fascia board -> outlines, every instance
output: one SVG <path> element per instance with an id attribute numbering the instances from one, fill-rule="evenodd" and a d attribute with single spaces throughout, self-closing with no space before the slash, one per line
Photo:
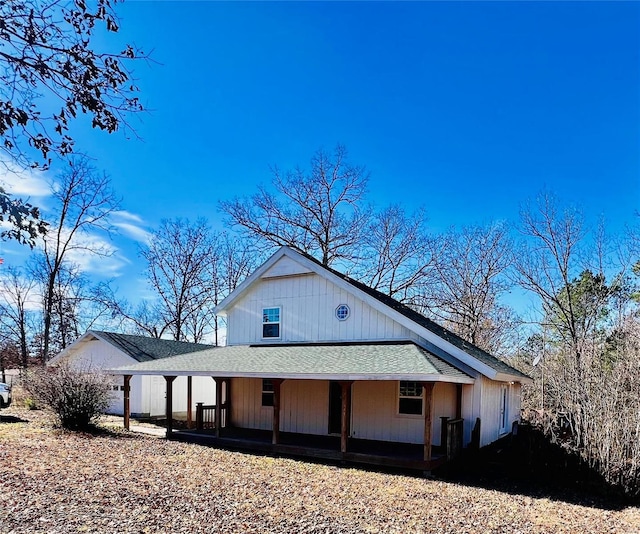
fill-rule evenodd
<path id="1" fill-rule="evenodd" d="M 104 371 L 110 374 L 117 375 L 143 375 L 166 376 L 204 376 L 208 377 L 215 376 L 229 378 L 274 378 L 304 380 L 328 380 L 337 381 L 341 380 L 366 381 L 392 381 L 402 380 L 470 384 L 475 383 L 475 379 L 470 377 L 453 377 L 436 374 L 351 374 L 295 373 L 258 373 L 252 372 L 244 373 L 238 372 L 230 373 L 222 371 L 206 371 L 138 370 L 123 368 L 117 368 Z"/>
<path id="2" fill-rule="evenodd" d="M 503 373 L 497 373 L 495 380 L 505 382 L 519 382 L 523 384 L 530 385 L 534 384 L 532 378 L 525 378 L 520 376 Z"/>
<path id="3" fill-rule="evenodd" d="M 47 362 L 47 365 L 53 365 L 58 362 L 62 360 L 71 353 L 75 351 L 79 346 L 87 341 L 91 336 L 97 338 L 94 332 L 88 331 L 75 341 L 69 346 L 53 357 Z"/>

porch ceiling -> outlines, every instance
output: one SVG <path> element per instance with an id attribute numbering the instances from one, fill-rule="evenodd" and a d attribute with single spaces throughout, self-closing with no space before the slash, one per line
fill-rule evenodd
<path id="1" fill-rule="evenodd" d="M 473 378 L 413 342 L 374 343 L 249 345 L 220 347 L 109 370 L 112 374 L 183 376 L 181 375 L 200 376 L 243 377 L 346 380 L 414 380 L 462 383 L 474 383 Z"/>

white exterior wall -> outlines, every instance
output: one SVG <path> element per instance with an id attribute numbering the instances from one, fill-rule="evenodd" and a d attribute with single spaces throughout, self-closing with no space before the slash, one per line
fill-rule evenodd
<path id="1" fill-rule="evenodd" d="M 234 378 L 231 382 L 230 393 L 231 391 L 231 422 L 233 426 L 244 428 L 248 428 L 268 430 L 272 430 L 273 412 L 272 407 L 262 407 L 262 380 L 251 378 Z"/>
<path id="2" fill-rule="evenodd" d="M 422 444 L 424 435 L 424 417 L 398 414 L 398 381 L 374 381 L 368 382 L 355 382 L 352 387 L 351 436 L 357 438 Z M 329 381 L 285 380 L 281 387 L 280 431 L 287 432 L 326 435 L 328 431 L 329 393 Z M 235 427 L 272 430 L 273 407 L 261 407 L 262 379 L 232 379 L 232 421 Z M 432 444 L 440 445 L 441 416 L 455 418 L 456 408 L 456 388 L 454 384 L 437 383 L 433 389 L 432 410 Z"/>
<path id="3" fill-rule="evenodd" d="M 285 380 L 281 386 L 281 402 L 280 429 L 285 432 L 291 432 L 321 435 L 326 435 L 328 431 L 329 403 L 329 381 L 299 380 Z"/>
<path id="4" fill-rule="evenodd" d="M 323 435 L 328 433 L 328 409 L 329 387 L 327 381 L 298 380 L 285 380 L 281 386 L 281 395 L 280 430 L 284 432 L 290 432 Z M 251 378 L 237 378 L 232 380 L 231 391 L 231 421 L 234 426 L 267 430 L 271 430 L 273 422 L 273 407 L 262 407 L 262 380 Z"/>
<path id="5" fill-rule="evenodd" d="M 386 441 L 395 441 L 420 444 L 424 442 L 424 416 L 398 414 L 398 381 L 372 381 L 370 382 L 355 382 L 352 391 L 352 415 L 351 436 L 356 438 Z M 432 405 L 432 445 L 440 445 L 441 422 L 440 417 L 447 417 L 454 418 L 456 414 L 456 384 L 442 383 L 436 383 L 433 390 Z"/>
<path id="6" fill-rule="evenodd" d="M 227 321 L 227 345 L 262 343 L 271 341 L 278 342 L 365 341 L 376 340 L 408 339 L 410 335 L 409 330 L 359 299 L 316 274 L 304 274 L 279 278 L 267 278 L 259 280 L 247 295 L 240 299 L 228 310 Z M 281 307 L 281 339 L 262 339 L 262 310 L 271 307 Z M 344 321 L 339 321 L 335 316 L 335 308 L 341 304 L 347 304 L 350 309 L 350 317 Z"/>
<path id="7" fill-rule="evenodd" d="M 137 363 L 136 361 L 112 345 L 99 339 L 92 339 L 80 343 L 75 350 L 70 351 L 64 359 L 74 368 L 79 370 L 100 371 L 104 369 L 111 369 Z M 130 414 L 141 414 L 155 416 L 165 415 L 166 407 L 166 382 L 164 377 L 159 376 L 136 375 L 131 378 L 130 385 Z M 215 383 L 211 377 L 193 377 L 193 386 L 192 397 L 194 414 L 196 402 L 203 402 L 207 404 L 215 404 Z M 173 384 L 173 406 L 174 412 L 187 412 L 187 377 L 177 377 Z M 106 413 L 117 415 L 124 415 L 124 393 L 120 388 L 125 382 L 121 375 L 112 376 L 112 383 L 119 388 L 111 392 L 111 401 Z"/>
<path id="8" fill-rule="evenodd" d="M 70 351 L 62 361 L 67 362 L 76 370 L 97 372 L 103 370 L 133 364 L 134 360 L 111 345 L 96 339 L 82 342 L 75 351 Z M 118 391 L 111 391 L 111 401 L 107 410 L 108 414 L 122 415 L 124 411 L 124 393 L 119 386 L 124 386 L 123 376 L 113 376 L 111 380 L 114 386 L 118 386 Z M 130 407 L 132 413 L 142 413 L 144 401 L 142 377 L 137 376 L 131 378 Z"/>
<path id="9" fill-rule="evenodd" d="M 481 412 L 480 416 L 481 420 L 481 427 L 480 446 L 484 446 L 489 444 L 503 436 L 510 433 L 514 422 L 519 422 L 520 418 L 520 385 L 494 381 L 483 377 L 481 380 L 482 391 Z M 503 432 L 501 428 L 501 393 L 503 384 L 507 386 L 507 420 L 506 431 Z"/>
<path id="10" fill-rule="evenodd" d="M 471 440 L 471 434 L 475 421 L 479 414 L 479 408 L 474 402 L 476 388 L 480 391 L 480 387 L 475 384 L 466 384 L 462 386 L 462 404 L 461 415 L 464 421 L 463 426 L 463 447 L 467 447 Z"/>
<path id="11" fill-rule="evenodd" d="M 166 379 L 162 376 L 149 376 L 145 375 L 143 377 L 143 389 L 146 402 L 144 414 L 148 414 L 153 417 L 158 416 L 164 416 L 166 411 Z M 215 404 L 215 381 L 210 377 L 196 376 L 192 378 L 192 410 L 195 418 L 196 403 L 201 402 L 205 404 Z M 187 376 L 179 376 L 173 381 L 172 394 L 172 408 L 174 414 L 180 413 L 186 415 L 187 409 Z"/>

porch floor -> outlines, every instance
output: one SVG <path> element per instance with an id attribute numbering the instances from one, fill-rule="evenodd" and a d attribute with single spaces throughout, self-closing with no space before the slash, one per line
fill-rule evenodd
<path id="1" fill-rule="evenodd" d="M 445 460 L 438 447 L 433 447 L 431 461 L 423 460 L 423 445 L 407 443 L 401 443 L 349 438 L 346 454 L 340 451 L 340 436 L 324 435 L 315 435 L 280 432 L 280 442 L 276 445 L 272 444 L 272 432 L 267 430 L 236 428 L 224 428 L 219 438 L 215 438 L 215 430 L 173 430 L 171 439 L 208 445 L 233 450 L 252 451 L 269 454 L 312 458 L 330 461 L 362 464 L 425 471 L 430 471 L 443 464 Z"/>

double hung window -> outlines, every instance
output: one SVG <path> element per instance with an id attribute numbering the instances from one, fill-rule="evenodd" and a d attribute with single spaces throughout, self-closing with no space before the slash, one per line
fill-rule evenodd
<path id="1" fill-rule="evenodd" d="M 274 405 L 274 387 L 272 379 L 262 379 L 262 407 L 270 407 Z"/>
<path id="2" fill-rule="evenodd" d="M 277 306 L 272 308 L 264 308 L 262 316 L 262 338 L 280 338 L 280 323 L 281 309 Z"/>
<path id="3" fill-rule="evenodd" d="M 423 388 L 422 383 L 413 381 L 400 381 L 399 386 L 399 395 L 398 414 L 415 415 L 422 415 L 423 411 Z"/>

